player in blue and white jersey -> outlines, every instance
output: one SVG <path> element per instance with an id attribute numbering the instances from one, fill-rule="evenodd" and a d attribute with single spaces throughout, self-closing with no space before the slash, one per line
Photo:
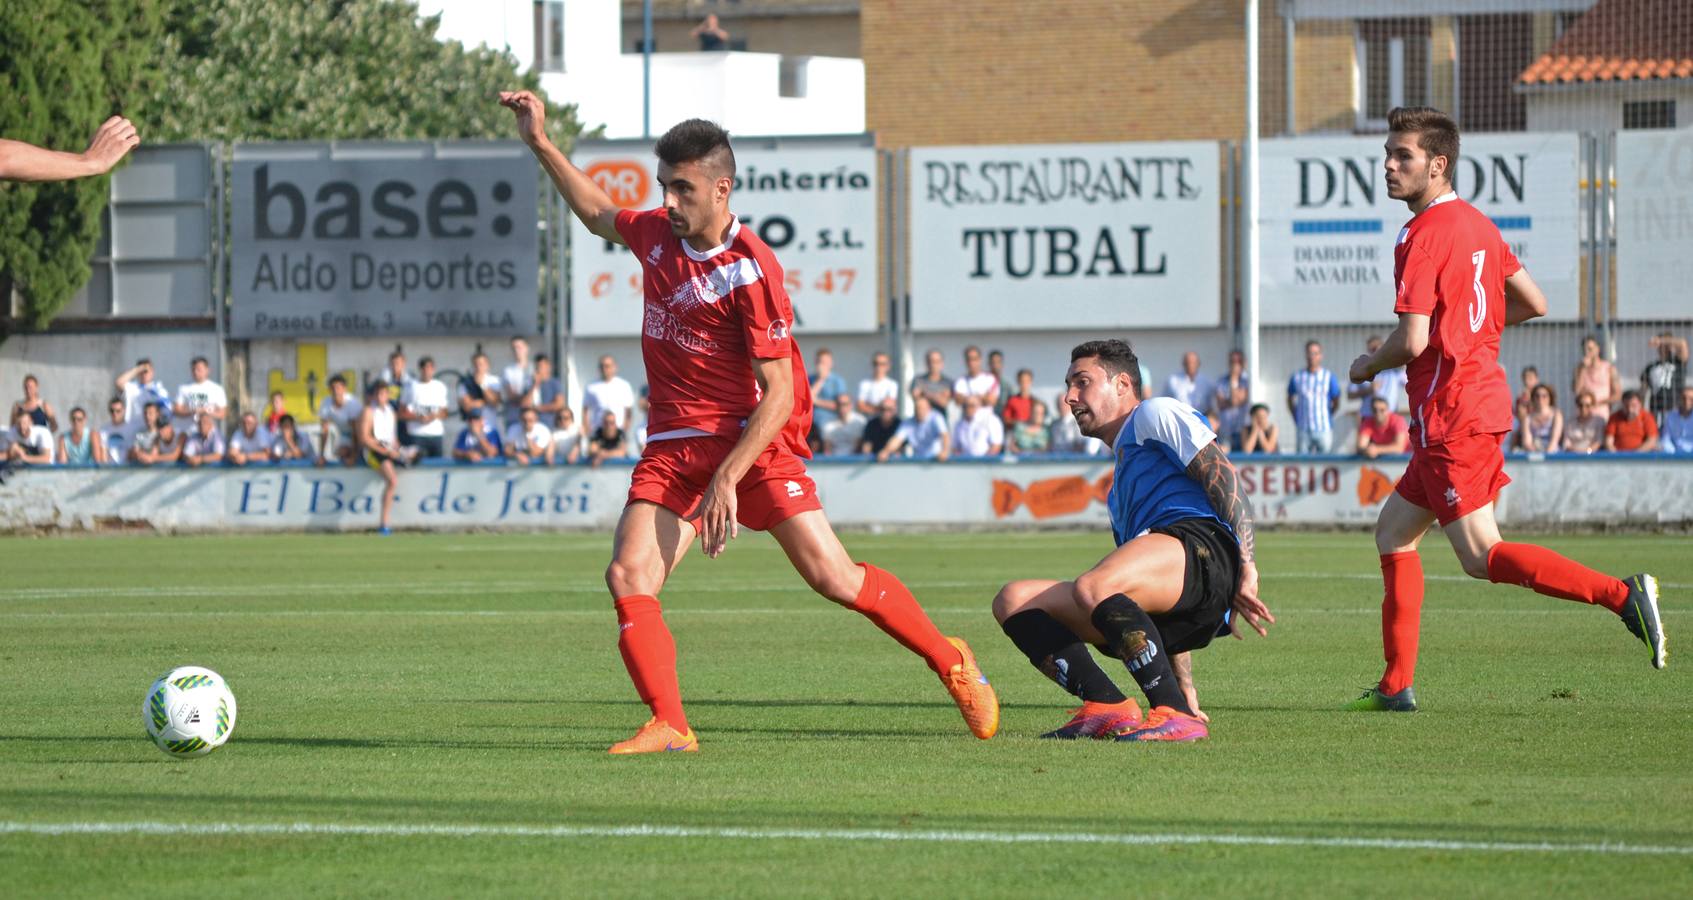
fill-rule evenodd
<path id="1" fill-rule="evenodd" d="M 1208 737 L 1208 717 L 1199 709 L 1191 677 L 1190 653 L 1230 630 L 1239 638 L 1242 619 L 1261 635 L 1275 618 L 1259 599 L 1252 522 L 1236 472 L 1201 413 L 1171 397 L 1138 401 L 1139 362 L 1129 345 L 1119 340 L 1088 341 L 1072 350 L 1064 397 L 1083 434 L 1109 443 L 1117 460 L 1108 505 L 1117 548 L 1073 581 L 1025 580 L 1005 584 L 994 600 L 994 614 L 1008 636 L 1041 672 L 1084 702 L 1070 722 L 1044 737 L 1073 739 L 1082 737 L 1136 741 L 1191 741 Z M 1088 651 L 1089 643 L 1125 663 L 1149 702 L 1147 715 L 1112 682 Z"/>

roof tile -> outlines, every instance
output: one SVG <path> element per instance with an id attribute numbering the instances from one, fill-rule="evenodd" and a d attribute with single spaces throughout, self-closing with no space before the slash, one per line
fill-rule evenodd
<path id="1" fill-rule="evenodd" d="M 1595 82 L 1678 79 L 1693 78 L 1693 6 L 1685 0 L 1600 0 L 1518 76 L 1518 83 L 1525 86 Z"/>

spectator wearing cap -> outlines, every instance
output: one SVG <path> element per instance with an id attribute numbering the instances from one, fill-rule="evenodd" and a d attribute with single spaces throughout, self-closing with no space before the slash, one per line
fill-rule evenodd
<path id="1" fill-rule="evenodd" d="M 36 424 L 29 411 L 19 408 L 14 410 L 11 425 L 6 434 L 5 461 L 12 464 L 43 466 L 52 464 L 54 460 L 54 441 L 52 433 L 44 426 Z"/>
<path id="2" fill-rule="evenodd" d="M 132 461 L 144 465 L 155 466 L 176 464 L 181 460 L 184 447 L 183 436 L 177 432 L 171 420 L 165 416 L 166 405 L 162 403 L 149 403 L 142 408 L 144 429 L 136 434 L 130 452 Z"/>
<path id="3" fill-rule="evenodd" d="M 24 398 L 14 404 L 10 418 L 15 420 L 17 412 L 21 410 L 29 413 L 34 424 L 45 428 L 50 432 L 58 432 L 58 422 L 52 406 L 40 397 L 39 382 L 34 374 L 25 374 L 22 383 Z"/>
<path id="4" fill-rule="evenodd" d="M 432 357 L 424 356 L 419 360 L 418 377 L 407 384 L 401 395 L 398 411 L 399 418 L 407 424 L 407 433 L 422 458 L 441 458 L 444 452 L 445 421 L 450 413 L 448 389 L 436 376 L 436 365 Z"/>
<path id="5" fill-rule="evenodd" d="M 247 412 L 242 415 L 239 426 L 229 439 L 227 457 L 228 462 L 236 466 L 243 466 L 266 463 L 271 460 L 272 435 L 259 423 L 258 416 L 252 412 Z"/>
<path id="6" fill-rule="evenodd" d="M 347 466 L 354 465 L 357 459 L 356 426 L 363 409 L 359 400 L 352 395 L 344 377 L 338 373 L 329 379 L 330 394 L 322 402 L 318 411 L 320 426 L 320 443 L 316 459 L 317 465 L 323 465 L 333 459 Z M 335 445 L 331 450 L 332 439 Z"/>
<path id="7" fill-rule="evenodd" d="M 1604 442 L 1605 449 L 1614 452 L 1652 452 L 1658 450 L 1659 436 L 1655 420 L 1645 409 L 1644 403 L 1639 392 L 1631 390 L 1623 392 L 1621 409 L 1612 414 L 1607 424 Z"/>
<path id="8" fill-rule="evenodd" d="M 88 426 L 86 410 L 76 406 L 70 412 L 70 428 L 58 437 L 58 462 L 62 465 L 75 465 L 84 466 L 106 464 L 105 450 L 100 435 Z"/>
<path id="9" fill-rule="evenodd" d="M 227 412 L 228 400 L 223 387 L 210 379 L 210 365 L 205 357 L 195 357 L 191 363 L 191 375 L 193 380 L 180 386 L 177 393 L 173 409 L 176 416 L 189 417 L 205 414 L 214 418 L 214 425 L 220 424 Z"/>
<path id="10" fill-rule="evenodd" d="M 117 376 L 114 384 L 125 402 L 125 420 L 139 425 L 145 421 L 144 408 L 149 405 L 158 404 L 165 420 L 170 419 L 170 396 L 165 387 L 156 380 L 154 367 L 149 359 L 143 357 L 130 369 Z"/>
<path id="11" fill-rule="evenodd" d="M 217 464 L 223 461 L 227 451 L 227 444 L 218 426 L 217 420 L 208 410 L 194 414 L 194 430 L 187 438 L 182 453 L 182 462 L 189 467 L 198 467 Z"/>

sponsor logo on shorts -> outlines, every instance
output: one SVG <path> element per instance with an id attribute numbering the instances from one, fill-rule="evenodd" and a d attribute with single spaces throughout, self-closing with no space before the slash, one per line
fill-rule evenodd
<path id="1" fill-rule="evenodd" d="M 1456 507 L 1460 501 L 1460 496 L 1455 487 L 1448 487 L 1445 492 L 1445 501 L 1449 507 Z"/>
<path id="2" fill-rule="evenodd" d="M 785 485 L 787 493 L 790 498 L 797 498 L 803 496 L 805 487 L 796 481 L 788 480 Z"/>

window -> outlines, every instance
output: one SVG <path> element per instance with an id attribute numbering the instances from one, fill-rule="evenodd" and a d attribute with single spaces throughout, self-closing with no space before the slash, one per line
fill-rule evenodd
<path id="1" fill-rule="evenodd" d="M 780 61 L 779 78 L 779 97 L 802 98 L 807 95 L 807 78 L 809 57 L 783 56 Z"/>
<path id="2" fill-rule="evenodd" d="M 1674 100 L 1629 101 L 1623 104 L 1623 129 L 1668 129 L 1676 127 L 1676 105 Z"/>
<path id="3" fill-rule="evenodd" d="M 534 25 L 534 68 L 543 72 L 565 72 L 564 55 L 564 0 L 536 0 L 533 5 Z"/>
<path id="4" fill-rule="evenodd" d="M 1431 70 L 1429 28 L 1427 18 L 1359 20 L 1357 24 L 1356 49 L 1357 87 L 1357 126 L 1359 130 L 1379 130 L 1385 128 L 1389 109 L 1400 106 L 1428 105 Z"/>

